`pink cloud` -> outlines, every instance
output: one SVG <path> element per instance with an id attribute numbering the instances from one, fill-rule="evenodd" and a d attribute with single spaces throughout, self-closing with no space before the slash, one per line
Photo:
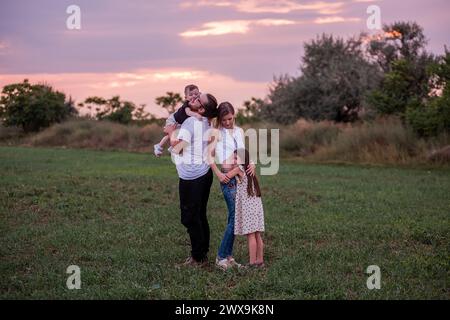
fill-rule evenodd
<path id="1" fill-rule="evenodd" d="M 189 8 L 197 6 L 202 7 L 206 6 L 225 7 L 231 7 L 241 12 L 252 13 L 289 13 L 293 11 L 311 11 L 323 14 L 336 14 L 341 12 L 345 2 L 329 2 L 319 1 L 307 3 L 304 4 L 289 0 L 279 0 L 275 1 L 271 0 L 249 0 L 225 1 L 201 0 L 203 1 L 189 2 L 181 4 L 181 8 Z"/>
<path id="2" fill-rule="evenodd" d="M 195 37 L 212 36 L 216 36 L 228 34 L 243 34 L 248 33 L 251 27 L 261 26 L 265 27 L 276 26 L 291 25 L 296 23 L 295 21 L 283 19 L 261 19 L 259 20 L 236 20 L 222 21 L 210 22 L 203 24 L 201 28 L 189 30 L 181 33 L 180 32 L 180 36 L 185 37 Z"/>

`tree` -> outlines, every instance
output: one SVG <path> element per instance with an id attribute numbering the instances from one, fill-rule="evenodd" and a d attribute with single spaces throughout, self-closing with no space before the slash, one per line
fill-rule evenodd
<path id="1" fill-rule="evenodd" d="M 415 130 L 419 134 L 423 136 L 433 136 L 445 131 L 450 132 L 450 53 L 446 47 L 445 54 L 438 58 L 436 62 L 429 66 L 428 71 L 431 79 L 430 86 L 431 87 L 430 94 L 425 98 L 420 100 L 416 98 L 411 101 L 406 108 L 405 116 L 406 120 Z"/>
<path id="2" fill-rule="evenodd" d="M 183 100 L 180 94 L 179 93 L 167 92 L 165 96 L 161 96 L 156 98 L 155 100 L 156 104 L 161 106 L 166 109 L 169 113 L 171 113 L 175 112 L 176 108 L 176 106 L 180 104 Z"/>
<path id="3" fill-rule="evenodd" d="M 372 41 L 369 47 L 369 51 L 385 74 L 380 87 L 369 94 L 368 99 L 371 106 L 380 114 L 396 114 L 403 117 L 406 109 L 408 105 L 417 103 L 427 98 L 431 89 L 429 67 L 436 62 L 435 56 L 426 52 L 425 47 L 427 41 L 423 33 L 423 29 L 415 23 L 398 22 L 391 25 L 384 26 L 384 31 L 387 36 Z"/>
<path id="4" fill-rule="evenodd" d="M 262 108 L 264 108 L 265 102 L 261 99 L 253 97 L 252 96 L 251 100 L 244 101 L 243 105 L 245 109 L 242 109 L 238 110 L 236 117 L 237 121 L 242 125 L 243 124 L 252 122 L 256 122 L 260 120 L 260 113 Z"/>
<path id="5" fill-rule="evenodd" d="M 302 111 L 299 105 L 299 92 L 295 90 L 295 85 L 296 79 L 287 75 L 283 75 L 274 78 L 273 82 L 270 87 L 270 91 L 268 97 L 268 103 L 265 103 L 260 112 L 261 116 L 265 120 L 285 124 L 295 122 L 298 118 L 302 116 Z"/>
<path id="6" fill-rule="evenodd" d="M 147 112 L 145 112 L 145 104 L 140 104 L 139 107 L 136 108 L 133 114 L 133 116 L 135 119 L 139 121 L 148 120 L 152 119 L 154 117 L 151 113 Z"/>
<path id="7" fill-rule="evenodd" d="M 27 78 L 21 83 L 11 84 L 4 87 L 2 91 L 2 96 L 0 99 L 0 116 L 5 126 L 21 126 L 25 132 L 29 132 L 38 131 L 42 128 L 47 127 L 54 123 L 63 121 L 66 118 L 77 114 L 72 97 L 65 103 L 65 94 L 58 91 L 54 91 L 52 87 L 46 84 L 31 85 Z"/>
<path id="8" fill-rule="evenodd" d="M 361 39 L 349 39 L 345 41 L 341 38 L 335 38 L 331 35 L 324 35 L 310 42 L 305 44 L 305 54 L 303 58 L 301 67 L 302 75 L 296 78 L 286 76 L 276 79 L 269 94 L 270 104 L 265 107 L 262 113 L 278 122 L 285 123 L 291 123 L 302 117 L 314 120 L 353 121 L 358 118 L 358 113 L 365 107 L 365 97 L 367 92 L 377 87 L 381 77 L 380 72 L 376 66 L 365 60 Z"/>
<path id="9" fill-rule="evenodd" d="M 414 22 L 396 22 L 392 24 L 383 26 L 383 33 L 381 36 L 371 39 L 368 49 L 369 54 L 373 57 L 382 70 L 387 73 L 391 71 L 393 66 L 393 62 L 397 60 L 404 59 L 410 62 L 426 53 L 425 48 L 427 41 L 421 26 Z"/>
<path id="10" fill-rule="evenodd" d="M 107 120 L 124 124 L 127 124 L 131 122 L 133 117 L 133 113 L 136 108 L 135 104 L 131 102 L 127 101 L 121 101 L 119 96 L 115 96 L 107 100 L 101 97 L 94 96 L 92 97 L 88 97 L 83 104 L 87 104 L 87 108 L 91 109 L 93 105 L 97 106 L 96 109 L 96 118 L 99 120 Z"/>

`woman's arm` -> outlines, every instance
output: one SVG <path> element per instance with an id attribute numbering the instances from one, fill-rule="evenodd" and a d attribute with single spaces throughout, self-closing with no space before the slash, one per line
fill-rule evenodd
<path id="1" fill-rule="evenodd" d="M 229 177 L 228 173 L 226 174 L 225 174 L 222 172 L 220 170 L 217 166 L 215 162 L 213 161 L 210 165 L 211 168 L 218 178 L 221 183 L 228 183 L 230 180 L 230 175 Z"/>
<path id="2" fill-rule="evenodd" d="M 248 167 L 246 173 L 250 175 L 251 176 L 256 176 L 256 165 L 252 162 L 251 162 Z"/>

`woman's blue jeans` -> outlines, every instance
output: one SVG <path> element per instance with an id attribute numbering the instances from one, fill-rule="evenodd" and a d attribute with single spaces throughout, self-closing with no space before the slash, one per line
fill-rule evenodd
<path id="1" fill-rule="evenodd" d="M 235 214 L 235 209 L 236 183 L 236 179 L 232 178 L 228 184 L 222 184 L 221 182 L 221 187 L 228 210 L 228 215 L 227 224 L 223 238 L 219 248 L 218 255 L 219 259 L 224 259 L 232 255 L 234 240 L 235 236 L 234 234 Z"/>

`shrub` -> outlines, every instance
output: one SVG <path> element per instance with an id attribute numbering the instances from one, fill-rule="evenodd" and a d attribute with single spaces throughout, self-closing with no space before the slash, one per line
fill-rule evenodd
<path id="1" fill-rule="evenodd" d="M 41 146 L 59 146 L 79 148 L 104 149 L 108 149 L 149 152 L 153 148 L 153 144 L 159 141 L 163 135 L 162 128 L 154 124 L 148 125 L 142 127 L 134 126 L 128 126 L 107 121 L 100 121 L 85 119 L 78 119 L 55 125 L 37 134 L 29 139 L 30 145 Z"/>
<path id="2" fill-rule="evenodd" d="M 375 120 L 373 123 L 366 123 L 348 128 L 340 132 L 333 143 L 320 148 L 312 158 L 316 160 L 332 160 L 358 162 L 377 163 L 405 163 L 419 154 L 417 146 L 418 140 L 412 129 L 403 125 L 400 119 L 396 118 L 384 118 Z"/>

